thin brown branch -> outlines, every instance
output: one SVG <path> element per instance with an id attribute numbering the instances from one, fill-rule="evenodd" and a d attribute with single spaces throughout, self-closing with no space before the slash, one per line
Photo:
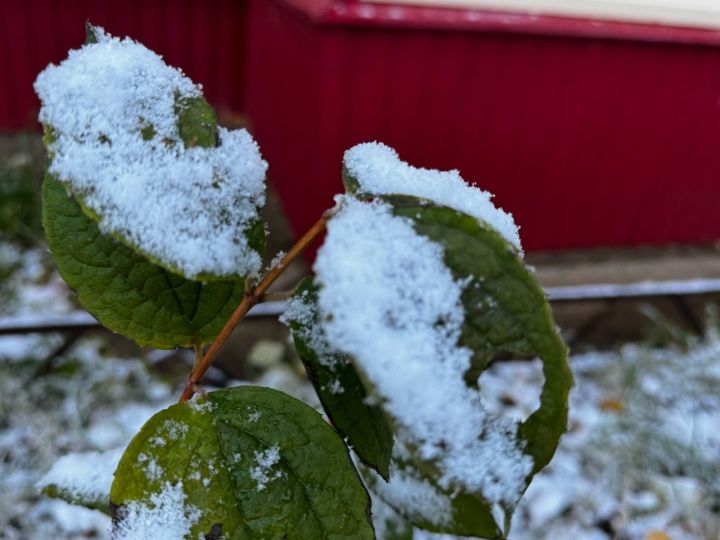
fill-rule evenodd
<path id="1" fill-rule="evenodd" d="M 195 337 L 194 342 L 194 364 L 193 369 L 195 369 L 200 363 L 202 359 L 203 355 L 203 348 L 201 343 L 199 339 Z"/>
<path id="2" fill-rule="evenodd" d="M 251 291 L 247 292 L 242 300 L 202 358 L 194 367 L 187 381 L 180 398 L 181 402 L 186 401 L 192 397 L 199 382 L 216 357 L 218 353 L 230 336 L 235 327 L 244 317 L 251 308 L 262 300 L 267 290 L 270 286 L 296 257 L 304 251 L 311 242 L 323 232 L 330 215 L 329 211 L 324 213 L 321 217 L 295 244 L 281 260 L 266 273 L 260 281 Z"/>

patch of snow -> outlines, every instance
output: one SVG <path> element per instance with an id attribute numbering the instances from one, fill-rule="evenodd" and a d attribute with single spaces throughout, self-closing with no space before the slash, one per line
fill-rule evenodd
<path id="1" fill-rule="evenodd" d="M 185 496 L 182 483 L 172 484 L 166 483 L 162 491 L 150 496 L 148 505 L 134 500 L 121 508 L 122 517 L 113 533 L 113 540 L 145 540 L 150 537 L 156 540 L 175 540 L 186 538 L 193 526 L 202 517 L 200 512 L 195 506 L 185 504 Z"/>
<path id="2" fill-rule="evenodd" d="M 378 476 L 376 481 L 372 486 L 373 491 L 384 501 L 392 507 L 402 509 L 403 513 L 411 520 L 421 520 L 439 527 L 452 523 L 453 512 L 451 499 L 433 486 L 425 479 L 417 478 L 404 469 L 398 468 L 394 462 L 391 466 L 391 482 L 386 482 Z"/>
<path id="3" fill-rule="evenodd" d="M 150 405 L 143 403 L 125 403 L 110 413 L 104 410 L 96 410 L 92 416 L 92 424 L 87 428 L 86 437 L 93 446 L 100 449 L 110 449 L 127 443 L 141 428 L 161 407 L 156 400 L 155 405 Z M 167 403 L 169 396 L 169 389 L 164 385 L 165 391 L 158 395 L 161 404 Z M 124 364 L 132 363 L 125 360 Z"/>
<path id="4" fill-rule="evenodd" d="M 330 345 L 325 334 L 323 327 L 320 323 L 317 308 L 311 300 L 308 291 L 304 291 L 300 294 L 294 295 L 288 302 L 286 310 L 278 319 L 289 327 L 292 321 L 300 326 L 296 329 L 292 329 L 293 335 L 296 335 L 305 342 L 310 349 L 316 354 L 318 363 L 327 368 L 330 373 L 337 375 L 337 369 L 350 361 L 341 352 Z M 338 378 L 334 378 L 323 389 L 335 395 L 343 393 L 344 389 Z"/>
<path id="5" fill-rule="evenodd" d="M 157 462 L 154 458 L 149 459 L 145 468 L 145 473 L 148 480 L 152 481 L 156 481 L 160 479 L 164 474 L 164 470 Z"/>
<path id="6" fill-rule="evenodd" d="M 348 171 L 359 183 L 361 192 L 380 195 L 387 194 L 401 194 L 424 198 L 472 216 L 493 228 L 522 254 L 522 250 L 518 228 L 510 214 L 494 206 L 491 200 L 492 194 L 465 182 L 457 170 L 441 171 L 414 167 L 401 160 L 395 150 L 381 143 L 371 142 L 359 144 L 346 151 L 344 157 L 344 164 Z"/>
<path id="7" fill-rule="evenodd" d="M 280 250 L 272 259 L 268 265 L 268 269 L 272 269 L 276 267 L 282 267 L 281 263 L 286 254 L 283 250 Z"/>
<path id="8" fill-rule="evenodd" d="M 41 372 L 44 349 L 39 347 L 29 356 L 27 362 L 0 364 L 0 415 L 4 422 L 0 434 L 0 521 L 3 525 L 1 534 L 9 540 L 29 538 L 51 538 L 59 540 L 82 538 L 109 539 L 108 517 L 101 513 L 40 496 L 38 484 L 44 474 L 63 456 L 79 452 L 96 452 L 125 446 L 150 415 L 165 407 L 171 390 L 167 384 L 159 382 L 140 360 L 128 358 L 116 358 L 107 354 L 107 341 L 95 338 L 82 338 L 71 351 L 56 359 Z M 83 490 L 95 484 L 94 492 L 100 492 L 100 481 L 109 482 L 116 466 L 110 459 L 102 468 L 96 460 L 91 467 L 79 460 L 77 472 L 85 476 L 75 479 L 65 465 L 73 461 L 72 457 L 60 464 L 63 476 Z M 25 282 L 23 276 L 13 275 L 11 281 Z M 45 302 L 51 310 L 54 300 L 49 295 Z M 56 469 L 52 474 L 60 481 L 60 472 Z M 0 339 L 0 357 L 4 345 Z M 107 486 L 103 500 L 110 491 Z M 21 311 L 30 308 L 21 306 Z"/>
<path id="9" fill-rule="evenodd" d="M 164 422 L 162 430 L 167 432 L 168 439 L 172 441 L 176 441 L 180 439 L 188 432 L 189 428 L 188 424 L 174 420 L 169 419 Z"/>
<path id="10" fill-rule="evenodd" d="M 266 162 L 262 160 L 257 145 L 247 131 L 218 128 L 219 144 L 215 148 L 186 147 L 180 136 L 176 109 L 178 100 L 202 96 L 200 88 L 178 70 L 166 65 L 161 57 L 129 38 L 119 40 L 98 29 L 98 42 L 72 51 L 60 65 L 50 65 L 36 78 L 35 89 L 42 102 L 40 121 L 53 128 L 58 138 L 48 146 L 53 158 L 48 171 L 62 181 L 98 216 L 100 229 L 119 236 L 145 253 L 191 278 L 207 273 L 219 276 L 240 275 L 257 275 L 261 267 L 261 256 L 249 247 L 244 232 L 251 222 L 259 217 L 257 207 L 264 204 Z M 155 133 L 150 140 L 144 140 L 142 130 L 151 127 Z"/>
<path id="11" fill-rule="evenodd" d="M 257 491 L 262 491 L 266 488 L 267 484 L 274 480 L 281 478 L 284 473 L 280 470 L 273 470 L 274 466 L 280 462 L 280 454 L 279 447 L 275 446 L 265 450 L 254 452 L 255 465 L 251 468 L 250 473 L 251 478 L 257 483 L 256 487 Z"/>
<path id="12" fill-rule="evenodd" d="M 325 387 L 331 394 L 338 395 L 343 393 L 344 389 L 342 385 L 338 379 L 334 379 Z"/>
<path id="13" fill-rule="evenodd" d="M 344 360 L 340 355 L 338 350 L 333 348 L 328 342 L 323 327 L 319 322 L 317 307 L 311 300 L 308 290 L 295 295 L 289 299 L 285 311 L 279 318 L 280 322 L 289 326 L 293 321 L 299 325 L 299 330 L 293 330 L 308 346 L 317 356 L 320 364 L 331 369 Z"/>
<path id="14" fill-rule="evenodd" d="M 211 414 L 214 410 L 214 405 L 211 401 L 199 394 L 195 394 L 192 398 L 188 403 L 191 408 L 196 412 L 202 413 L 206 413 Z"/>
<path id="15" fill-rule="evenodd" d="M 571 359 L 577 385 L 571 393 L 569 431 L 562 439 L 554 459 L 531 483 L 514 516 L 510 540 L 538 540 L 548 538 L 583 540 L 618 538 L 651 538 L 654 530 L 674 540 L 702 540 L 714 538 L 720 528 L 720 515 L 713 508 L 720 499 L 720 490 L 716 481 L 720 474 L 720 436 L 716 427 L 720 424 L 720 402 L 716 390 L 720 380 L 720 341 L 711 333 L 706 339 L 685 352 L 676 348 L 656 349 L 627 345 L 619 352 L 577 355 Z M 521 395 L 528 390 L 522 379 L 516 378 L 506 387 L 513 396 Z"/>
<path id="16" fill-rule="evenodd" d="M 320 284 L 319 298 L 322 326 L 331 345 L 352 356 L 373 386 L 385 409 L 396 422 L 400 439 L 406 440 L 417 452 L 421 459 L 435 462 L 440 472 L 439 484 L 444 490 L 459 487 L 482 493 L 489 502 L 515 505 L 524 488 L 526 476 L 532 468 L 532 458 L 523 453 L 522 442 L 516 435 L 516 424 L 487 412 L 477 391 L 468 387 L 463 377 L 470 364 L 471 350 L 457 346 L 465 313 L 461 303 L 462 284 L 455 281 L 444 261 L 442 247 L 415 232 L 410 220 L 394 216 L 389 205 L 380 202 L 368 203 L 347 196 L 340 198 L 338 213 L 329 221 L 326 240 L 317 257 L 314 268 Z"/>
<path id="17" fill-rule="evenodd" d="M 409 526 L 404 518 L 402 517 L 391 507 L 370 490 L 372 521 L 377 540 L 383 540 L 390 537 L 392 533 L 404 532 L 408 530 Z"/>
<path id="18" fill-rule="evenodd" d="M 76 500 L 94 502 L 108 499 L 115 469 L 124 451 L 124 447 L 100 452 L 81 452 L 68 454 L 58 459 L 47 473 L 36 484 L 39 489 L 49 486 L 55 486 L 60 490 L 66 492 Z"/>

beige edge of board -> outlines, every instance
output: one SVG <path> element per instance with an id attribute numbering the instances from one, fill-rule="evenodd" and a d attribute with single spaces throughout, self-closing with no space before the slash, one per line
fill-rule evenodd
<path id="1" fill-rule="evenodd" d="M 668 25 L 672 26 L 720 29 L 720 0 L 360 0 L 364 3 L 398 4 L 473 9 L 486 9 L 498 11 L 553 15 L 601 20 L 609 20 Z"/>

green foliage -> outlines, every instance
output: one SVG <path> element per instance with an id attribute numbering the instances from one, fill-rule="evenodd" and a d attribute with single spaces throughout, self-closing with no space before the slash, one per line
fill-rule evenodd
<path id="1" fill-rule="evenodd" d="M 298 353 L 306 368 L 308 376 L 314 387 L 328 416 L 337 430 L 347 439 L 350 446 L 363 462 L 374 469 L 385 479 L 389 479 L 389 469 L 392 452 L 393 440 L 392 428 L 380 406 L 367 404 L 368 394 L 348 356 L 336 351 L 319 353 L 317 340 L 323 340 L 321 347 L 325 352 L 332 348 L 319 333 L 319 318 L 316 304 L 317 300 L 317 287 L 311 278 L 305 278 L 298 286 L 295 292 L 295 298 L 304 303 L 313 314 L 313 320 L 290 320 L 289 323 Z"/>
<path id="2" fill-rule="evenodd" d="M 302 316 L 288 316 L 296 347 L 334 429 L 308 406 L 276 390 L 246 386 L 214 392 L 193 402 L 174 405 L 152 417 L 130 443 L 117 468 L 110 496 L 116 528 L 130 527 L 138 510 L 164 511 L 161 499 L 170 489 L 182 492 L 180 514 L 189 522 L 186 538 L 374 539 L 369 497 L 350 457 L 348 446 L 358 455 L 367 484 L 383 497 L 385 482 L 401 476 L 410 486 L 425 485 L 447 505 L 451 515 L 441 523 L 389 496 L 384 499 L 398 515 L 383 521 L 386 540 L 411 539 L 413 526 L 441 533 L 499 538 L 505 534 L 513 508 L 505 506 L 506 523 L 497 523 L 491 505 L 481 494 L 442 482 L 437 463 L 420 458 L 419 452 L 394 429 L 402 420 L 391 416 L 373 394 L 373 382 L 357 360 L 333 348 L 324 335 L 317 305 L 318 287 L 310 277 L 299 284 L 294 301 L 303 304 Z M 538 409 L 508 437 L 518 437 L 535 465 L 522 487 L 551 460 L 567 421 L 567 398 L 572 382 L 565 345 L 556 330 L 545 295 L 514 249 L 495 229 L 469 215 L 414 197 L 394 195 L 376 198 L 390 205 L 395 215 L 410 220 L 417 233 L 442 246 L 445 264 L 463 287 L 462 300 L 465 316 L 458 345 L 472 350 L 472 366 L 464 376 L 466 384 L 478 388 L 477 379 L 497 354 L 508 353 L 540 356 L 545 378 Z M 128 238 L 103 234 L 98 227 L 99 217 L 83 203 L 83 194 L 48 175 L 43 186 L 43 219 L 48 243 L 63 277 L 78 294 L 79 301 L 105 326 L 142 344 L 158 348 L 188 347 L 213 340 L 245 293 L 245 278 L 225 279 L 204 275 L 189 281 L 166 264 L 148 257 Z M 213 148 L 219 143 L 215 112 L 203 98 L 175 99 L 177 123 L 185 147 Z M 242 232 L 258 254 L 264 249 L 264 224 L 256 219 Z M 147 141 L 157 136 L 154 126 L 142 124 L 137 135 Z M 345 169 L 342 177 L 351 195 L 361 186 Z M 46 142 L 56 137 L 52 126 L 46 126 Z M 96 30 L 88 25 L 88 42 L 96 40 Z M 52 485 L 50 495 L 68 497 Z M 97 507 L 101 501 L 83 501 Z M 370 200 L 373 194 L 357 194 Z"/>
<path id="3" fill-rule="evenodd" d="M 63 185 L 47 176 L 43 186 L 43 208 L 46 237 L 59 271 L 69 286 L 77 291 L 78 299 L 89 312 L 108 328 L 134 340 L 139 344 L 160 348 L 191 347 L 197 342 L 204 343 L 213 340 L 242 297 L 244 290 L 243 281 L 220 281 L 204 282 L 188 280 L 154 264 L 110 236 L 100 232 L 96 223 L 82 212 L 81 208 L 67 193 Z"/>
<path id="4" fill-rule="evenodd" d="M 40 237 L 40 200 L 38 190 L 41 176 L 29 160 L 24 154 L 16 154 L 0 167 L 0 237 L 11 240 L 18 240 L 27 245 L 35 243 Z"/>
<path id="5" fill-rule="evenodd" d="M 111 501 L 116 510 L 116 524 L 122 521 L 125 507 L 134 502 L 144 503 L 170 485 L 182 484 L 186 509 L 193 508 L 199 512 L 188 537 L 261 538 L 307 539 L 312 538 L 374 538 L 373 530 L 369 520 L 369 498 L 352 465 L 347 449 L 335 433 L 314 410 L 303 403 L 275 390 L 256 387 L 241 387 L 210 393 L 206 399 L 175 405 L 155 415 L 134 438 L 118 466 L 111 492 Z"/>

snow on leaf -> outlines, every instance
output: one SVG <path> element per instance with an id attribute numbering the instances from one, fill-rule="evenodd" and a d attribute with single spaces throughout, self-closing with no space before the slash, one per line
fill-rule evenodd
<path id="1" fill-rule="evenodd" d="M 371 142 L 356 145 L 345 152 L 343 164 L 344 180 L 348 191 L 374 195 L 407 195 L 429 200 L 436 204 L 446 206 L 475 217 L 496 230 L 522 254 L 522 249 L 517 225 L 513 221 L 512 215 L 494 206 L 491 200 L 493 195 L 465 182 L 457 170 L 441 171 L 415 167 L 401 160 L 395 150 L 381 143 Z"/>
<path id="2" fill-rule="evenodd" d="M 187 538 L 201 515 L 200 511 L 195 507 L 185 503 L 186 498 L 182 483 L 172 484 L 166 483 L 159 492 L 150 494 L 147 502 L 141 501 L 133 501 L 123 506 L 112 536 L 113 540 L 144 540 L 150 537 L 157 540 L 174 540 Z"/>
<path id="3" fill-rule="evenodd" d="M 391 206 L 381 202 L 367 203 L 345 198 L 339 211 L 328 224 L 328 234 L 314 267 L 320 281 L 319 302 L 323 327 L 330 342 L 351 356 L 359 370 L 364 374 L 396 425 L 400 438 L 408 441 L 423 461 L 436 462 L 439 469 L 439 485 L 448 489 L 455 486 L 482 493 L 489 501 L 511 506 L 517 503 L 533 465 L 532 458 L 523 453 L 523 442 L 513 436 L 517 427 L 486 413 L 478 392 L 466 386 L 463 377 L 470 365 L 471 350 L 457 345 L 464 317 L 461 299 L 462 287 L 444 263 L 442 246 L 416 233 L 410 220 L 393 216 Z M 476 463 L 487 463 L 488 467 L 478 467 Z"/>
<path id="4" fill-rule="evenodd" d="M 392 429 L 385 414 L 379 406 L 366 403 L 368 394 L 355 368 L 348 357 L 329 344 L 320 324 L 317 303 L 317 287 L 311 278 L 306 278 L 298 286 L 281 320 L 290 326 L 298 353 L 315 388 L 325 411 L 335 427 L 348 441 L 353 450 L 365 464 L 375 469 L 385 478 L 389 478 L 389 467 L 393 443 Z"/>
<path id="5" fill-rule="evenodd" d="M 236 537 L 304 539 L 333 537 L 374 538 L 367 514 L 369 500 L 341 440 L 316 412 L 306 405 L 280 392 L 265 388 L 244 386 L 210 393 L 207 398 L 211 406 L 194 403 L 177 404 L 155 415 L 134 438 L 120 462 L 111 491 L 111 502 L 116 507 L 115 528 L 119 531 L 131 526 L 125 522 L 136 508 L 152 522 L 153 518 L 145 510 L 159 507 L 154 498 L 168 490 L 168 486 L 181 486 L 182 499 L 174 496 L 175 510 L 187 518 L 188 529 L 173 538 Z M 150 463 L 161 473 L 158 478 L 147 474 Z M 167 445 L 159 447 L 152 442 L 159 437 L 166 441 Z M 144 528 L 145 537 L 154 537 L 154 529 Z M 261 413 L 253 419 L 249 419 L 248 409 Z"/>
<path id="6" fill-rule="evenodd" d="M 179 71 L 166 65 L 161 57 L 129 38 L 120 40 L 95 27 L 95 41 L 71 52 L 61 64 L 48 66 L 36 79 L 35 89 L 42 102 L 40 117 L 48 132 L 46 139 L 51 157 L 49 173 L 66 185 L 89 216 L 98 221 L 102 233 L 109 233 L 161 265 L 188 278 L 256 276 L 262 264 L 257 241 L 262 239 L 258 208 L 264 204 L 264 181 L 267 164 L 262 160 L 257 145 L 246 131 L 217 128 L 213 111 L 202 98 L 201 89 Z"/>
<path id="7" fill-rule="evenodd" d="M 68 454 L 58 459 L 47 473 L 38 481 L 37 486 L 47 495 L 63 499 L 71 503 L 93 508 L 107 510 L 109 495 L 113 477 L 113 473 L 124 449 L 120 448 L 101 452 L 85 452 Z"/>
<path id="8" fill-rule="evenodd" d="M 318 298 L 320 326 L 330 346 L 350 356 L 374 403 L 379 403 L 392 420 L 396 440 L 409 454 L 401 461 L 416 470 L 418 481 L 428 481 L 466 508 L 463 517 L 483 515 L 482 519 L 461 522 L 455 516 L 444 525 L 439 521 L 418 523 L 418 513 L 405 508 L 403 513 L 417 525 L 441 532 L 490 536 L 500 535 L 497 523 L 507 522 L 534 473 L 548 463 L 566 426 L 568 393 L 572 380 L 567 363 L 567 350 L 556 331 L 544 294 L 509 242 L 485 220 L 448 207 L 468 188 L 446 183 L 447 192 L 439 201 L 430 199 L 433 190 L 416 190 L 412 182 L 433 181 L 433 176 L 412 168 L 408 170 L 417 177 L 396 189 L 391 181 L 387 192 L 402 191 L 425 196 L 388 195 L 370 200 L 360 186 L 361 201 L 351 195 L 338 198 L 338 210 L 328 224 L 328 233 L 314 266 L 319 287 Z M 535 354 L 542 358 L 545 380 L 538 409 L 523 424 L 490 411 L 484 406 L 477 378 L 498 350 Z M 390 167 L 382 155 L 379 165 L 365 155 L 367 169 Z"/>

